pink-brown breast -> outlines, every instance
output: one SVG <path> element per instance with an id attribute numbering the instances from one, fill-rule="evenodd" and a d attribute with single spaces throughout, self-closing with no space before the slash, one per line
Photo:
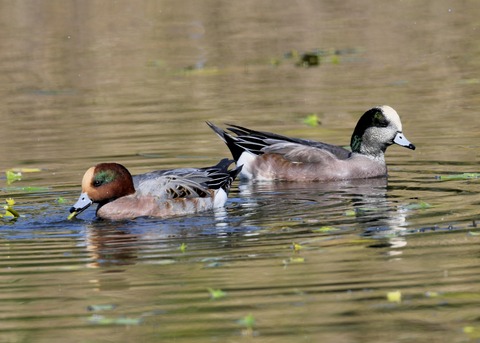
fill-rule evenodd
<path id="1" fill-rule="evenodd" d="M 328 181 L 352 179 L 376 177 L 386 175 L 387 171 L 386 166 L 384 162 L 376 161 L 364 156 L 357 156 L 344 160 L 338 160 L 328 163 L 320 163 L 316 162 L 310 163 L 296 162 L 292 162 L 277 154 L 265 154 L 257 157 L 251 167 L 252 173 L 255 179 L 264 180 L 306 181 Z"/>
<path id="2" fill-rule="evenodd" d="M 138 197 L 135 195 L 130 195 L 115 200 L 100 207 L 97 212 L 97 216 L 101 218 L 114 220 L 131 219 L 144 216 L 164 218 L 209 210 L 213 207 L 213 197 L 199 198 L 181 198 L 164 200 L 151 196 L 144 196 Z"/>

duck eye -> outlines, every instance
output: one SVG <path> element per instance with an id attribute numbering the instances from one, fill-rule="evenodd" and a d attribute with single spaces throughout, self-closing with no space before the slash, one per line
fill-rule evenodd
<path id="1" fill-rule="evenodd" d="M 377 127 L 387 127 L 389 123 L 388 124 L 388 120 L 385 117 L 382 112 L 378 111 L 374 114 L 373 119 L 373 125 Z"/>
<path id="2" fill-rule="evenodd" d="M 99 180 L 95 180 L 93 181 L 93 185 L 94 187 L 98 187 L 103 184 L 102 183 L 100 180 Z"/>

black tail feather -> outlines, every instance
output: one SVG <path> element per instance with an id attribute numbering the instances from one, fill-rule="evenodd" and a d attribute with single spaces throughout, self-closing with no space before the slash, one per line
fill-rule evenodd
<path id="1" fill-rule="evenodd" d="M 228 158 L 224 158 L 217 163 L 217 165 L 210 167 L 204 169 L 208 172 L 209 179 L 206 183 L 207 187 L 211 189 L 217 189 L 221 188 L 228 192 L 233 182 L 240 172 L 242 168 L 242 165 L 234 169 L 228 170 L 228 168 L 234 161 Z"/>
<path id="2" fill-rule="evenodd" d="M 237 139 L 225 131 L 220 128 L 216 126 L 212 123 L 207 121 L 207 125 L 225 142 L 231 153 L 235 161 L 238 161 L 240 157 L 245 150 L 243 147 L 238 145 Z"/>

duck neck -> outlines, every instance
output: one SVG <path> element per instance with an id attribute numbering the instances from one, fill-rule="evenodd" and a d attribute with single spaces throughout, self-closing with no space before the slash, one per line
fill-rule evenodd
<path id="1" fill-rule="evenodd" d="M 384 161 L 385 159 L 384 155 L 387 147 L 387 145 L 383 144 L 378 144 L 377 142 L 367 139 L 367 141 L 356 135 L 353 135 L 351 141 L 351 147 L 352 153 L 356 154 L 360 154 L 368 157 L 372 159 L 380 161 Z"/>

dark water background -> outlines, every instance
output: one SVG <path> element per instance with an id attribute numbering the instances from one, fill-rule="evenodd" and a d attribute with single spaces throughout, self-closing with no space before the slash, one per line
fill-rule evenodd
<path id="1" fill-rule="evenodd" d="M 39 168 L 40 172 L 23 172 L 21 180 L 9 184 L 4 176 L 0 181 L 0 201 L 13 197 L 19 220 L 0 219 L 0 342 L 109 342 L 114 341 L 171 342 L 468 342 L 480 339 L 479 231 L 477 227 L 480 186 L 478 179 L 440 180 L 436 176 L 478 171 L 480 87 L 480 8 L 476 1 L 240 1 L 171 1 L 15 1 L 0 3 L 0 169 Z M 235 184 L 225 211 L 170 219 L 143 219 L 118 223 L 96 221 L 92 210 L 73 221 L 66 221 L 69 206 L 77 199 L 84 170 L 98 162 L 117 161 L 136 173 L 165 168 L 212 165 L 229 152 L 203 122 L 230 123 L 338 144 L 348 144 L 355 122 L 367 108 L 386 103 L 399 111 L 407 138 L 418 146 L 416 152 L 392 146 L 387 152 L 390 179 L 320 184 Z M 321 55 L 320 67 L 298 67 L 296 52 L 314 52 Z M 309 115 L 316 114 L 321 124 L 313 128 L 302 121 Z M 222 290 L 216 298 L 211 296 L 212 290 Z"/>

